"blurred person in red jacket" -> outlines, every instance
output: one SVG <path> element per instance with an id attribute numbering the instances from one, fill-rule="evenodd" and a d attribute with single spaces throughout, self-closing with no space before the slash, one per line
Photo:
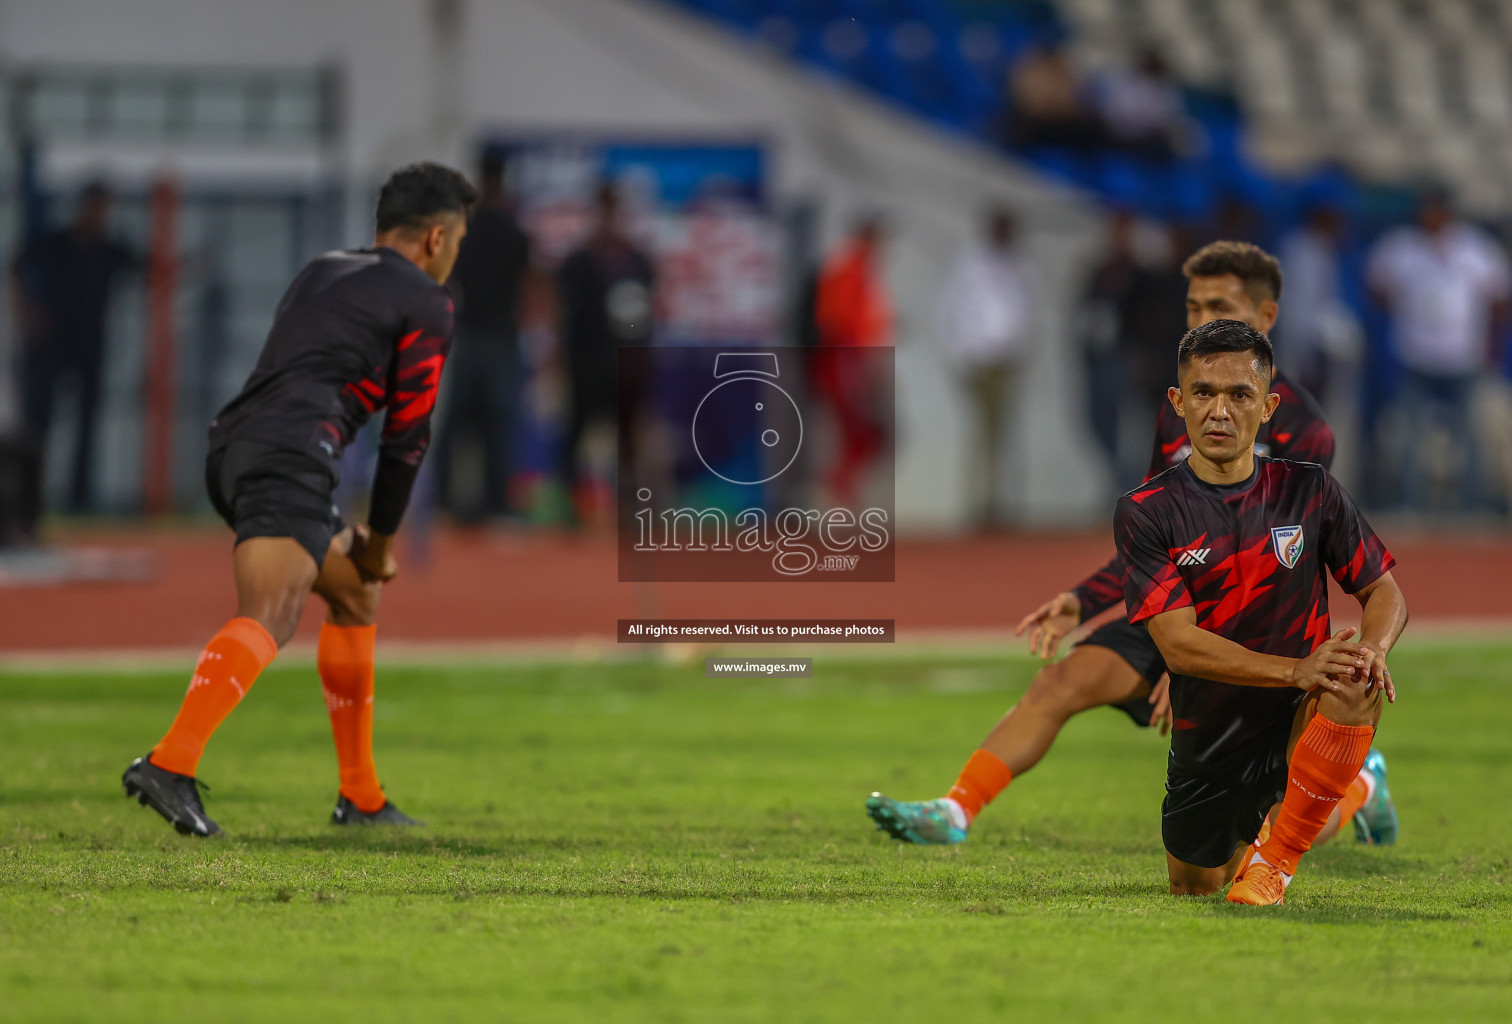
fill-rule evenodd
<path id="1" fill-rule="evenodd" d="M 870 362 L 851 358 L 835 350 L 893 344 L 894 311 L 882 268 L 887 226 L 879 215 L 870 213 L 861 217 L 850 235 L 835 248 L 820 270 L 815 299 L 815 316 L 819 348 L 813 359 L 814 389 L 833 406 L 840 435 L 840 451 L 828 481 L 835 499 L 848 506 L 855 497 L 866 469 L 881 451 L 885 442 L 884 411 L 877 407 L 878 391 L 869 374 Z"/>

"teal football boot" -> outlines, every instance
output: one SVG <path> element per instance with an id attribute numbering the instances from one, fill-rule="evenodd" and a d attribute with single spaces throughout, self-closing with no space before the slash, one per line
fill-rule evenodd
<path id="1" fill-rule="evenodd" d="M 1397 839 L 1399 824 L 1398 816 L 1387 785 L 1387 765 L 1383 755 L 1376 750 L 1371 749 L 1363 766 L 1374 777 L 1376 785 L 1373 795 L 1352 819 L 1357 842 L 1372 845 L 1393 845 Z"/>
<path id="2" fill-rule="evenodd" d="M 967 830 L 954 824 L 947 801 L 943 798 L 919 802 L 906 802 L 894 800 L 880 793 L 873 793 L 866 801 L 867 813 L 881 831 L 885 831 L 895 839 L 920 845 L 953 844 L 964 842 L 967 837 Z"/>

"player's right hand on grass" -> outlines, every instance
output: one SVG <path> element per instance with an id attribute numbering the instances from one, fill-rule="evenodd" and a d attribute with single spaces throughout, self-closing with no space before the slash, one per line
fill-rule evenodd
<path id="1" fill-rule="evenodd" d="M 368 526 L 359 524 L 353 528 L 353 535 L 349 556 L 362 579 L 367 582 L 388 582 L 398 573 L 397 559 L 392 552 L 393 535 L 374 534 Z"/>
<path id="2" fill-rule="evenodd" d="M 1078 598 L 1070 592 L 1063 592 L 1043 604 L 1021 620 L 1015 631 L 1016 636 L 1021 635 L 1032 626 L 1033 630 L 1030 637 L 1030 652 L 1048 661 L 1055 656 L 1060 640 L 1079 625 L 1081 620 L 1081 607 Z"/>
<path id="3" fill-rule="evenodd" d="M 1367 678 L 1368 669 L 1366 650 L 1360 644 L 1348 642 L 1357 632 L 1354 627 L 1344 627 L 1305 658 L 1298 661 L 1292 672 L 1292 684 L 1303 690 L 1323 689 L 1337 695 L 1344 695 L 1358 688 Z"/>

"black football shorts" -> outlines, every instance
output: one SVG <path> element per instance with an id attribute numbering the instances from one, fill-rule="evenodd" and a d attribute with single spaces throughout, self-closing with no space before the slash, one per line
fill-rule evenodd
<path id="1" fill-rule="evenodd" d="M 1129 663 L 1139 675 L 1153 686 L 1167 670 L 1164 658 L 1143 624 L 1132 624 L 1125 618 L 1119 618 L 1096 629 L 1077 644 L 1102 647 L 1112 651 Z M 1153 705 L 1144 696 L 1111 706 L 1125 713 L 1140 727 L 1150 726 Z"/>
<path id="2" fill-rule="evenodd" d="M 1201 867 L 1220 867 L 1228 862 L 1239 847 L 1253 842 L 1269 809 L 1283 798 L 1288 778 L 1287 748 L 1290 731 L 1286 728 L 1264 743 L 1256 743 L 1252 752 L 1229 762 L 1223 773 L 1195 775 L 1172 762 L 1168 765 L 1167 792 L 1162 807 L 1162 831 L 1165 849 L 1181 861 Z"/>
<path id="3" fill-rule="evenodd" d="M 287 537 L 296 540 L 321 567 L 332 537 L 345 527 L 332 499 L 337 481 L 331 469 L 309 454 L 252 441 L 231 440 L 207 455 L 206 478 L 210 500 L 218 513 L 235 532 L 238 543 L 256 537 Z"/>

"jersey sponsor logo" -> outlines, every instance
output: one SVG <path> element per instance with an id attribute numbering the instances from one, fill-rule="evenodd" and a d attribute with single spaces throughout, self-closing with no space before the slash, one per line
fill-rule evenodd
<path id="1" fill-rule="evenodd" d="M 1192 548 L 1184 550 L 1177 560 L 1177 566 L 1198 565 L 1205 565 L 1207 557 L 1211 551 L 1210 547 Z"/>
<path id="2" fill-rule="evenodd" d="M 1304 541 L 1303 529 L 1299 524 L 1293 526 L 1273 527 L 1270 531 L 1277 560 L 1286 568 L 1291 569 L 1297 564 L 1303 551 Z"/>

